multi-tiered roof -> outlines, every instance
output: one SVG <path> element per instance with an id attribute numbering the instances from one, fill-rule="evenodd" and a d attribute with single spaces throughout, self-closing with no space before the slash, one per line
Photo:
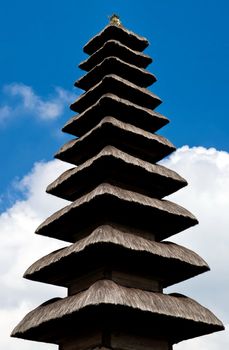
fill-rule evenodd
<path id="1" fill-rule="evenodd" d="M 58 159 L 77 165 L 64 173 L 48 186 L 47 192 L 73 202 L 69 205 L 55 213 L 39 226 L 36 233 L 70 242 L 70 246 L 51 253 L 34 263 L 25 273 L 25 278 L 68 288 L 68 296 L 62 299 L 53 299 L 35 309 L 26 316 L 13 331 L 13 336 L 33 340 L 58 344 L 61 350 L 89 349 L 101 347 L 116 349 L 144 349 L 165 350 L 172 349 L 172 345 L 183 340 L 223 329 L 222 323 L 208 310 L 190 298 L 177 294 L 168 295 L 163 293 L 164 288 L 207 271 L 209 267 L 203 259 L 189 249 L 163 240 L 198 223 L 190 212 L 176 204 L 162 198 L 187 185 L 186 181 L 176 173 L 156 163 L 174 151 L 175 147 L 166 139 L 154 133 L 168 123 L 168 119 L 153 110 L 161 103 L 161 99 L 145 88 L 156 81 L 156 77 L 145 69 L 153 60 L 141 52 L 149 45 L 147 40 L 123 28 L 114 17 L 112 22 L 86 44 L 84 51 L 91 56 L 79 65 L 87 73 L 74 84 L 86 91 L 71 105 L 71 109 L 78 114 L 70 119 L 62 130 L 77 137 L 62 147 L 56 155 Z"/>

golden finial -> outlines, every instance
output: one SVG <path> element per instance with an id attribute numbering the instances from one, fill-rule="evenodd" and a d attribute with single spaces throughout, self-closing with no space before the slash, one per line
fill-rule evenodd
<path id="1" fill-rule="evenodd" d="M 114 25 L 121 26 L 122 24 L 120 20 L 120 17 L 118 15 L 114 14 L 113 15 L 109 17 L 110 23 L 112 25 Z"/>

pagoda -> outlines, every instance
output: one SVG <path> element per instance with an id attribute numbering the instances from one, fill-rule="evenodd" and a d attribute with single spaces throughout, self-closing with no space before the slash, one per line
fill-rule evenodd
<path id="1" fill-rule="evenodd" d="M 85 91 L 70 107 L 76 114 L 63 127 L 64 132 L 74 135 L 74 139 L 66 143 L 56 154 L 56 158 L 76 165 L 60 176 L 48 186 L 47 192 L 73 202 L 45 220 L 36 230 L 37 234 L 67 241 L 71 244 L 36 261 L 25 273 L 24 278 L 65 287 L 68 292 L 66 297 L 51 299 L 26 315 L 14 330 L 11 336 L 36 341 L 57 344 L 60 350 L 109 349 L 122 350 L 171 350 L 175 343 L 224 329 L 223 324 L 207 309 L 192 299 L 180 294 L 164 294 L 163 289 L 209 270 L 207 263 L 193 251 L 165 239 L 197 224 L 197 219 L 186 209 L 164 198 L 185 186 L 187 182 L 175 172 L 156 163 L 176 150 L 173 144 L 156 132 L 170 121 L 154 109 L 161 104 L 161 99 L 146 88 L 156 81 L 156 77 L 145 69 L 153 60 L 142 52 L 148 45 L 148 41 L 123 27 L 118 17 L 114 15 L 107 26 L 84 46 L 84 52 L 90 56 L 78 66 L 87 73 L 74 84 Z"/>

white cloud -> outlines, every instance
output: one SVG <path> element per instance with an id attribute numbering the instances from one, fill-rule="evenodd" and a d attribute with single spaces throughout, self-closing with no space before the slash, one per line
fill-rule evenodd
<path id="1" fill-rule="evenodd" d="M 23 115 L 31 115 L 36 117 L 42 120 L 53 120 L 57 118 L 63 114 L 66 107 L 68 107 L 68 104 L 75 100 L 75 95 L 72 93 L 60 87 L 55 87 L 53 94 L 44 99 L 40 96 L 36 94 L 32 87 L 26 85 L 22 83 L 14 83 L 3 86 L 4 100 L 4 104 L 0 108 L 0 122 L 3 123 L 8 120 L 14 116 Z"/>
<path id="2" fill-rule="evenodd" d="M 45 193 L 45 189 L 49 183 L 55 179 L 60 174 L 70 166 L 56 160 L 46 163 L 37 163 L 29 174 L 18 183 L 18 187 L 26 196 L 25 200 L 18 201 L 10 208 L 0 216 L 0 235 L 1 243 L 0 266 L 0 327 L 1 331 L 0 348 L 6 350 L 21 349 L 25 350 L 34 349 L 55 349 L 56 347 L 50 345 L 46 346 L 18 340 L 9 337 L 12 330 L 21 318 L 30 310 L 46 300 L 56 295 L 66 295 L 65 289 L 25 280 L 21 277 L 28 266 L 32 264 L 38 258 L 68 243 L 39 236 L 34 234 L 36 228 L 47 216 L 67 204 L 68 202 L 49 195 Z"/>
<path id="3" fill-rule="evenodd" d="M 228 267 L 229 261 L 228 249 L 229 245 L 229 237 L 228 233 L 229 221 L 228 211 L 229 207 L 229 153 L 222 151 L 218 151 L 213 148 L 207 149 L 200 147 L 189 148 L 187 145 L 177 150 L 170 158 L 161 162 L 166 166 L 176 171 L 186 179 L 190 183 L 187 187 L 170 196 L 169 199 L 182 205 L 196 215 L 199 221 L 199 225 L 170 238 L 172 240 L 192 249 L 204 258 L 210 266 L 211 271 L 182 283 L 169 288 L 166 292 L 174 291 L 183 293 L 195 299 L 213 311 L 225 324 L 229 324 L 229 313 L 226 305 L 228 305 L 229 281 Z M 187 350 L 200 349 L 216 350 L 229 347 L 229 335 L 228 330 L 205 337 L 199 338 L 182 343 L 174 347 L 175 350 L 183 349 Z"/>
<path id="4" fill-rule="evenodd" d="M 227 303 L 229 287 L 227 266 L 229 262 L 228 252 L 229 240 L 228 230 L 229 224 L 229 154 L 212 149 L 183 147 L 162 163 L 168 167 L 174 169 L 189 181 L 189 186 L 169 198 L 183 205 L 195 214 L 200 222 L 198 226 L 170 238 L 171 239 L 191 248 L 200 254 L 212 266 L 212 271 L 170 288 L 166 292 L 174 291 L 184 293 L 210 308 L 220 318 L 229 325 L 229 313 Z M 24 177 L 17 187 L 26 194 L 26 200 L 18 201 L 9 209 L 0 216 L 0 237 L 1 241 L 0 272 L 0 327 L 3 331 L 0 340 L 0 348 L 7 350 L 24 350 L 57 349 L 57 347 L 47 344 L 41 344 L 9 338 L 9 333 L 27 311 L 33 308 L 43 301 L 56 296 L 65 295 L 65 290 L 52 286 L 24 280 L 21 276 L 30 264 L 40 257 L 61 246 L 65 243 L 33 234 L 36 227 L 49 215 L 65 205 L 64 201 L 45 193 L 46 186 L 69 166 L 58 161 L 36 164 L 30 174 Z M 208 336 L 187 341 L 174 346 L 174 350 L 210 350 L 227 349 L 229 342 L 228 330 Z"/>
<path id="5" fill-rule="evenodd" d="M 2 124 L 9 118 L 12 111 L 11 107 L 7 105 L 2 106 L 4 107 L 0 107 L 0 123 Z"/>
<path id="6" fill-rule="evenodd" d="M 1 349 L 8 350 L 16 350 L 14 349 L 23 350 L 58 350 L 57 346 L 48 344 L 28 341 L 18 339 L 8 338 L 11 331 L 15 326 L 15 322 L 19 321 L 22 317 L 24 315 L 34 306 L 31 304 L 22 302 L 17 308 L 1 309 L 0 320 L 1 338 L 0 343 Z"/>

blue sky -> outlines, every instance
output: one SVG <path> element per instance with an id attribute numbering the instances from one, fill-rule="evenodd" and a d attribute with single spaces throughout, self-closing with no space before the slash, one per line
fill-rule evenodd
<path id="1" fill-rule="evenodd" d="M 7 350 L 55 350 L 56 346 L 37 344 L 13 339 L 8 336 L 15 325 L 30 310 L 49 298 L 64 295 L 65 291 L 51 286 L 24 280 L 21 276 L 32 262 L 59 247 L 63 243 L 33 234 L 38 225 L 51 214 L 66 204 L 58 198 L 45 194 L 45 187 L 67 168 L 63 162 L 52 161 L 53 155 L 71 136 L 61 133 L 61 128 L 73 114 L 67 106 L 83 92 L 73 87 L 74 81 L 85 73 L 76 67 L 86 56 L 83 52 L 83 45 L 107 24 L 109 15 L 116 13 L 120 15 L 123 25 L 134 32 L 147 37 L 151 44 L 145 52 L 154 58 L 154 62 L 148 69 L 157 76 L 158 81 L 150 89 L 164 101 L 157 110 L 169 118 L 172 122 L 158 132 L 178 146 L 178 151 L 164 161 L 164 165 L 176 171 L 187 179 L 190 185 L 175 194 L 172 199 L 194 213 L 200 221 L 199 225 L 176 236 L 172 239 L 200 254 L 213 269 L 210 273 L 175 286 L 173 291 L 189 295 L 208 307 L 223 321 L 227 328 L 227 332 L 182 343 L 173 350 L 210 350 L 227 349 L 229 342 L 229 316 L 228 307 L 229 279 L 228 269 L 229 263 L 228 251 L 229 241 L 228 231 L 229 221 L 229 136 L 228 102 L 229 70 L 229 0 L 112 0 L 91 0 L 85 1 L 61 0 L 8 0 L 0 2 L 0 156 L 1 165 L 0 198 L 0 235 L 1 243 L 0 266 L 0 327 L 1 331 L 0 348 Z"/>
<path id="2" fill-rule="evenodd" d="M 171 140 L 178 147 L 185 144 L 209 147 L 213 146 L 218 149 L 229 150 L 228 128 L 229 124 L 228 115 L 229 52 L 228 29 L 229 1 L 223 0 L 216 1 L 194 0 L 190 1 L 174 0 L 154 1 L 150 0 L 140 1 L 127 0 L 123 1 L 79 1 L 42 0 L 38 1 L 20 0 L 1 1 L 0 10 L 0 108 L 11 107 L 7 117 L 0 118 L 0 159 L 4 167 L 1 172 L 0 194 L 2 199 L 1 207 L 5 208 L 10 200 L 9 186 L 16 177 L 21 177 L 29 171 L 35 161 L 51 159 L 55 151 L 67 140 L 67 136 L 60 133 L 60 128 L 72 114 L 68 107 L 68 100 L 64 102 L 65 109 L 51 120 L 37 117 L 34 109 L 19 108 L 23 97 L 5 91 L 7 86 L 14 83 L 27 85 L 43 102 L 55 97 L 55 88 L 60 87 L 76 95 L 82 92 L 73 88 L 73 82 L 84 73 L 77 68 L 78 63 L 86 57 L 81 48 L 87 41 L 107 24 L 107 17 L 114 12 L 120 15 L 124 26 L 148 38 L 151 44 L 146 52 L 154 58 L 154 62 L 148 69 L 157 75 L 158 81 L 151 89 L 162 98 L 163 103 L 157 110 L 169 117 L 172 123 L 159 132 Z"/>

